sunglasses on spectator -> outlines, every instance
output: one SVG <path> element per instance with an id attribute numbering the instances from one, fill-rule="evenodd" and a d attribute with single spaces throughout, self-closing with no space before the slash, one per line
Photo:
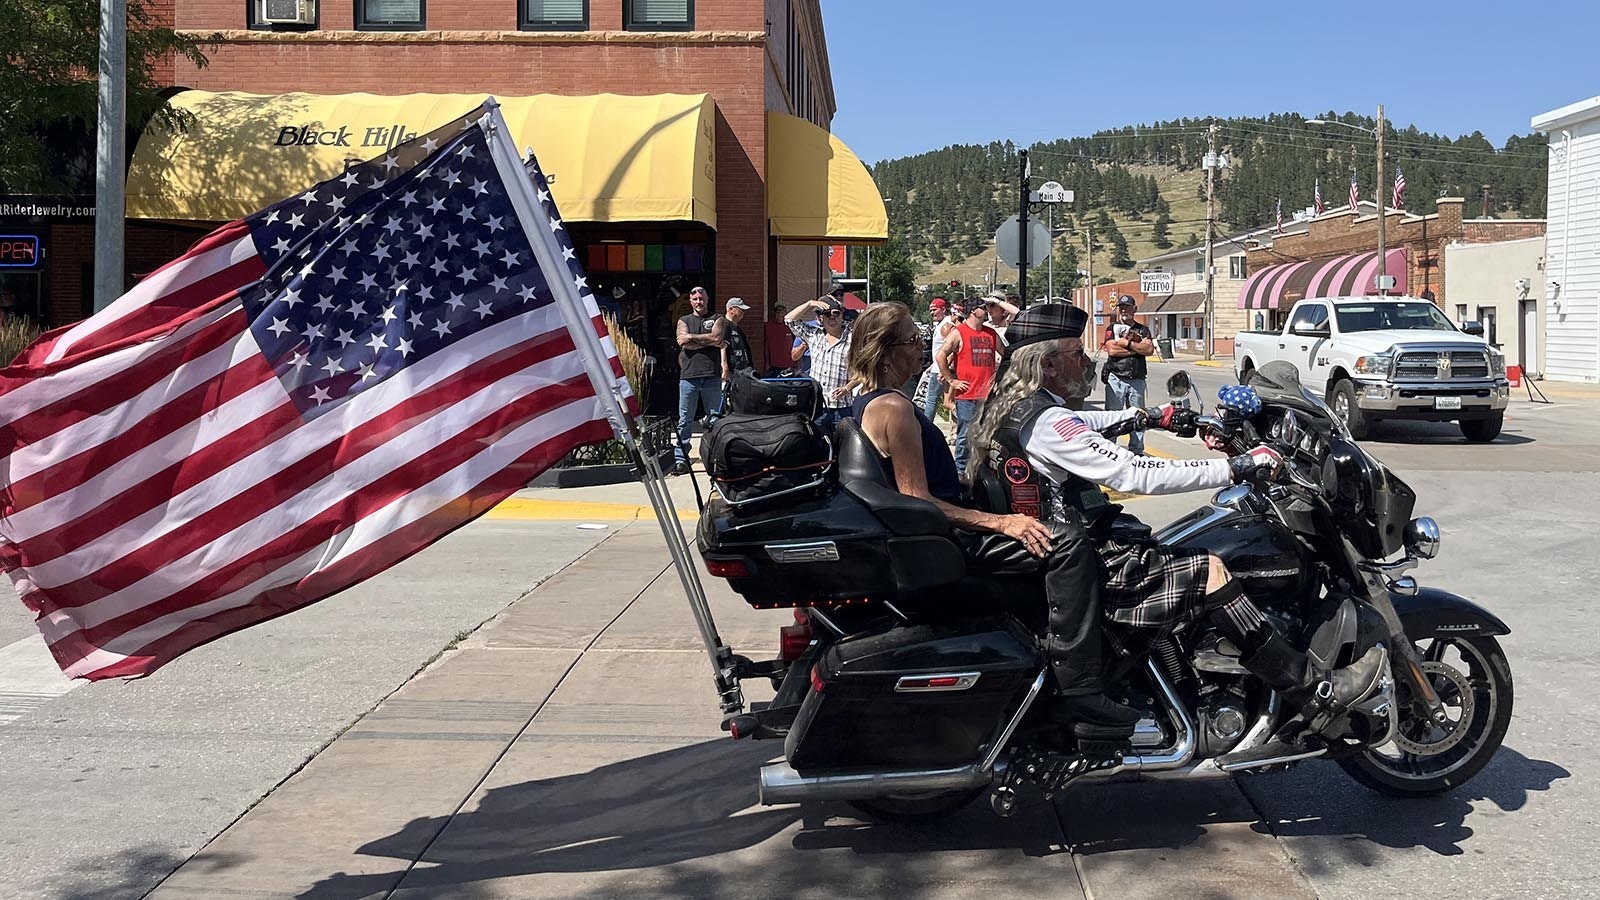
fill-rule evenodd
<path id="1" fill-rule="evenodd" d="M 843 310 L 830 310 L 825 312 L 821 313 L 822 316 L 827 317 L 839 317 L 843 315 Z"/>

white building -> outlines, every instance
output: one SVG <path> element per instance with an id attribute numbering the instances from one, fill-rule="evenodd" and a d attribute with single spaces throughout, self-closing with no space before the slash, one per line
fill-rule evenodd
<path id="1" fill-rule="evenodd" d="M 1545 376 L 1553 380 L 1600 383 L 1600 96 L 1534 116 L 1531 127 L 1549 134 L 1548 225 L 1543 291 L 1546 299 L 1544 363 Z"/>

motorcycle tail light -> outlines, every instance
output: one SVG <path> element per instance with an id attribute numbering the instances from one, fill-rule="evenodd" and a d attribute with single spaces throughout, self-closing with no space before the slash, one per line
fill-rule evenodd
<path id="1" fill-rule="evenodd" d="M 812 667 L 810 675 L 812 690 L 817 693 L 821 693 L 825 691 L 826 683 L 821 673 L 820 661 Z"/>
<path id="2" fill-rule="evenodd" d="M 707 569 L 712 576 L 729 579 L 738 578 L 749 578 L 751 574 L 745 560 L 741 558 L 705 558 Z"/>
<path id="3" fill-rule="evenodd" d="M 812 640 L 812 629 L 809 619 L 802 610 L 795 610 L 795 624 L 780 628 L 779 658 L 785 662 L 794 662 L 802 656 Z"/>

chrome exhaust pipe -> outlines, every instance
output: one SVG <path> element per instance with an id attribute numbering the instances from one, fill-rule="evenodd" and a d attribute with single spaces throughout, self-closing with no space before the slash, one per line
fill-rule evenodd
<path id="1" fill-rule="evenodd" d="M 995 771 L 988 771 L 976 764 L 951 769 L 876 771 L 807 776 L 802 775 L 786 762 L 767 764 L 760 769 L 758 795 L 761 805 L 770 805 L 817 801 L 861 800 L 904 794 L 931 793 L 978 788 L 990 784 L 997 776 Z M 1004 767 L 996 766 L 1002 778 Z"/>

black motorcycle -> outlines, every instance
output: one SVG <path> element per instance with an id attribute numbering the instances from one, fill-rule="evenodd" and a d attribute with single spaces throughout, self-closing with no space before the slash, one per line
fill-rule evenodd
<path id="1" fill-rule="evenodd" d="M 1444 792 L 1473 778 L 1500 746 L 1513 711 L 1511 670 L 1496 637 L 1510 631 L 1501 620 L 1464 597 L 1419 585 L 1406 573 L 1438 552 L 1441 533 L 1432 518 L 1412 518 L 1415 492 L 1353 441 L 1340 421 L 1286 363 L 1262 368 L 1252 381 L 1262 407 L 1250 416 L 1224 406 L 1198 427 L 1232 454 L 1270 445 L 1288 460 L 1280 481 L 1235 485 L 1155 535 L 1164 544 L 1208 551 L 1222 558 L 1256 604 L 1326 668 L 1339 668 L 1382 646 L 1389 671 L 1368 697 L 1314 730 L 1240 663 L 1238 649 L 1201 621 L 1162 633 L 1147 655 L 1115 659 L 1107 676 L 1108 692 L 1144 711 L 1127 752 L 1107 756 L 1080 752 L 1043 714 L 1048 668 L 1040 645 L 1045 607 L 1037 581 L 970 577 L 945 517 L 932 505 L 896 492 L 866 438 L 848 421 L 837 430 L 837 473 L 828 483 L 765 503 L 712 498 L 698 526 L 697 544 L 707 566 L 756 608 L 792 608 L 795 622 L 781 629 L 779 657 L 758 663 L 723 646 L 705 609 L 696 610 L 715 661 L 727 731 L 735 738 L 783 739 L 785 761 L 762 767 L 759 785 L 762 804 L 842 799 L 878 816 L 948 813 L 991 789 L 995 811 L 1008 815 L 1024 787 L 1052 795 L 1079 779 L 1124 774 L 1188 777 L 1274 770 L 1313 758 L 1331 758 L 1360 783 L 1389 795 L 1412 797 Z M 772 701 L 746 712 L 738 680 L 769 678 L 777 691 Z"/>

